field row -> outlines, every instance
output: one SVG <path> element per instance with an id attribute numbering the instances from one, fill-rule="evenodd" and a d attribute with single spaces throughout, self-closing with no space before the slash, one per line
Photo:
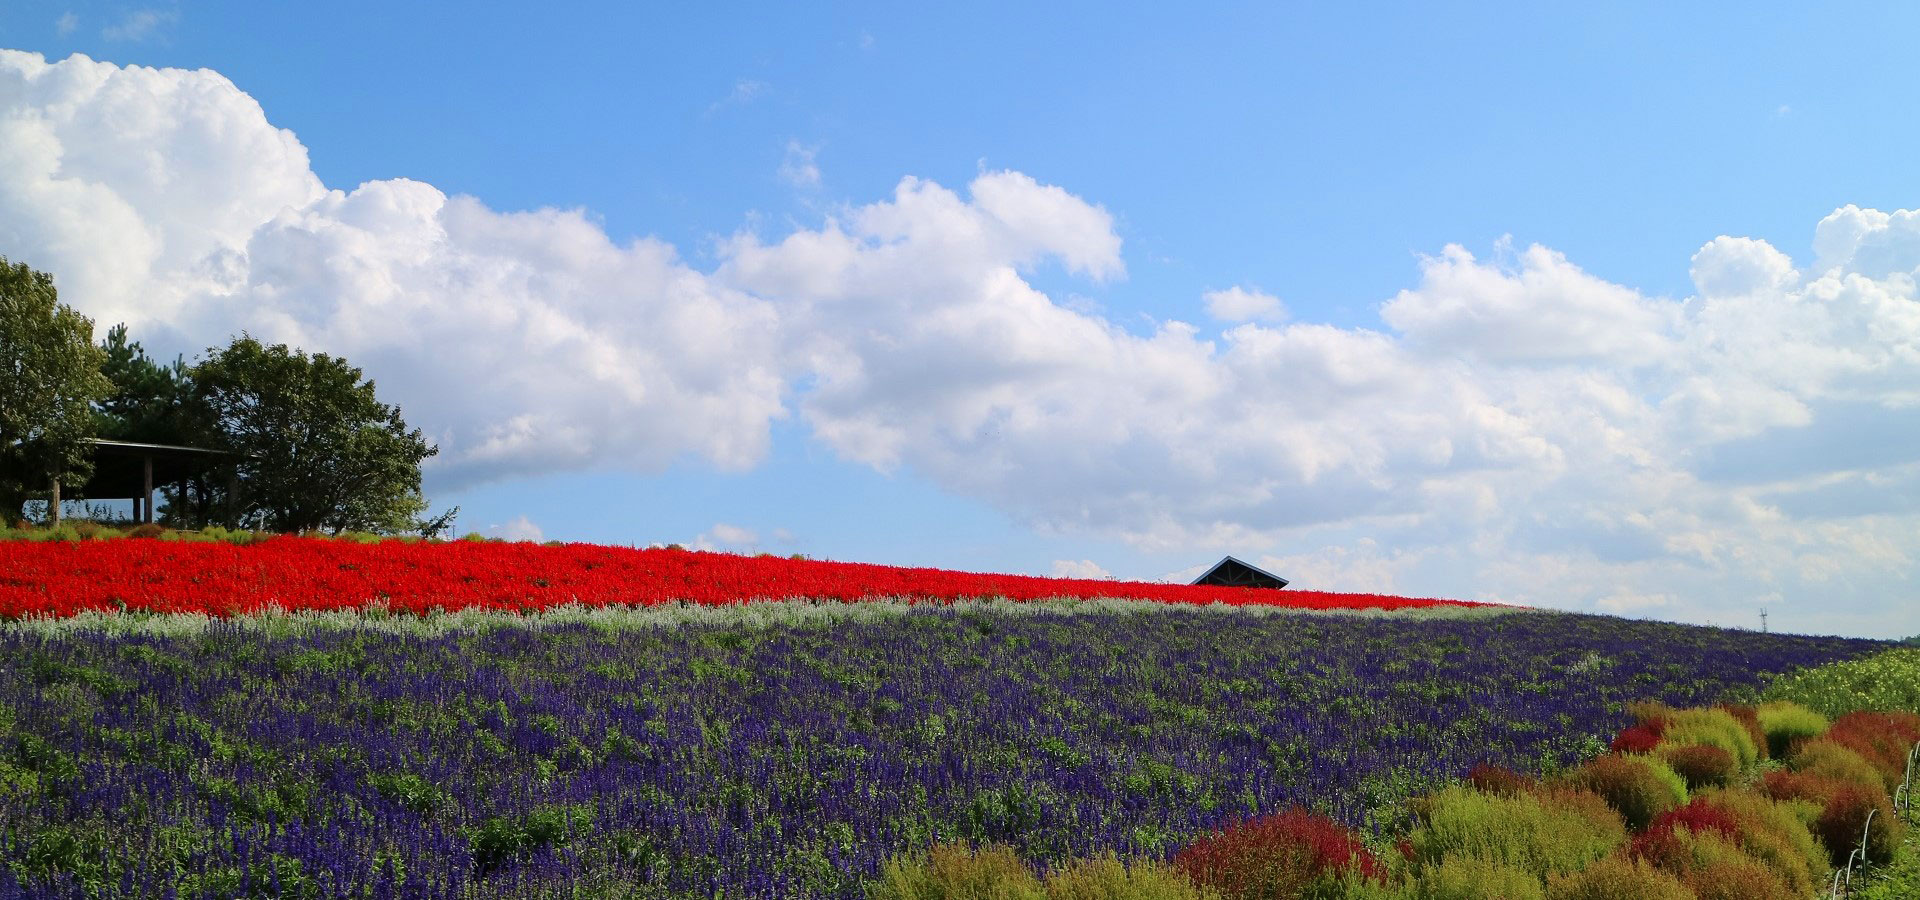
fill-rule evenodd
<path id="1" fill-rule="evenodd" d="M 1874 652 L 1876 642 L 1770 635 L 1541 612 L 1410 619 L 1397 615 L 1281 615 L 1195 607 L 1050 615 L 1009 604 L 916 605 L 866 617 L 692 621 L 666 627 L 527 626 L 412 633 L 429 619 L 391 629 L 286 627 L 290 619 L 202 621 L 184 634 L 143 633 L 140 618 L 119 632 L 20 624 L 0 629 L 0 811 L 0 896 L 614 897 L 859 897 L 890 855 L 944 841 L 1000 842 L 1040 864 L 1103 854 L 1164 857 L 1230 819 L 1302 806 L 1368 834 L 1392 834 L 1413 820 L 1407 799 L 1489 763 L 1534 772 L 1585 760 L 1630 721 L 1624 706 L 1637 698 L 1688 706 L 1755 694 L 1775 673 Z"/>
<path id="2" fill-rule="evenodd" d="M 1393 609 L 1472 604 L 1451 600 L 987 574 L 763 556 L 754 557 L 663 548 L 639 549 L 580 544 L 548 545 L 468 541 L 363 543 L 296 537 L 275 537 L 244 546 L 218 541 L 127 539 L 104 541 L 0 541 L 0 618 L 68 616 L 87 611 L 195 612 L 223 616 L 270 610 L 352 610 L 371 606 L 418 614 L 465 609 L 530 611 L 565 605 L 653 605 L 680 602 L 707 605 L 799 598 L 827 601 L 857 601 L 883 597 L 927 601 L 996 597 L 1015 600 L 1108 597 L 1186 604 L 1273 605 L 1307 609 L 1374 608 Z"/>

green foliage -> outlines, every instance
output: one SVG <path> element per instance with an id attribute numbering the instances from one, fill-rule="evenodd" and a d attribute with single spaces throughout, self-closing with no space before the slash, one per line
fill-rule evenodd
<path id="1" fill-rule="evenodd" d="M 1800 704 L 1789 700 L 1777 700 L 1761 705 L 1756 712 L 1766 736 L 1770 755 L 1777 759 L 1785 758 L 1793 741 L 1817 737 L 1826 731 L 1830 723 L 1827 717 Z"/>
<path id="2" fill-rule="evenodd" d="M 1901 647 L 1861 659 L 1812 668 L 1778 678 L 1765 692 L 1766 699 L 1792 701 L 1832 718 L 1857 710 L 1898 711 L 1920 713 L 1920 648 Z"/>
<path id="3" fill-rule="evenodd" d="M 1856 752 L 1833 741 L 1821 739 L 1803 743 L 1787 761 L 1788 767 L 1797 772 L 1836 779 L 1885 793 L 1884 778 L 1871 762 Z"/>
<path id="4" fill-rule="evenodd" d="M 1719 708 L 1695 708 L 1671 712 L 1662 740 L 1677 744 L 1699 744 L 1716 747 L 1732 755 L 1742 769 L 1753 766 L 1758 760 L 1759 752 L 1746 728 L 1727 710 Z"/>
<path id="5" fill-rule="evenodd" d="M 590 826 L 592 810 L 569 807 L 542 807 L 519 817 L 499 816 L 488 819 L 470 834 L 475 868 L 481 873 L 493 871 L 518 856 L 543 848 L 564 845 L 578 832 Z"/>
<path id="6" fill-rule="evenodd" d="M 927 851 L 898 856 L 884 863 L 879 878 L 867 889 L 868 900 L 1046 900 L 1046 892 L 1040 881 L 1010 848 L 996 845 L 975 849 L 965 845 L 936 845 Z"/>
<path id="7" fill-rule="evenodd" d="M 103 354 L 92 342 L 92 321 L 59 302 L 51 276 L 0 257 L 0 521 L 18 521 L 27 500 L 48 490 L 56 474 L 63 487 L 78 487 L 92 471 L 87 441 L 96 431 L 91 405 L 108 394 L 112 386 L 100 372 Z"/>
<path id="8" fill-rule="evenodd" d="M 1636 830 L 1644 828 L 1659 814 L 1686 801 L 1688 796 L 1685 781 L 1664 762 L 1647 755 L 1609 754 L 1595 758 L 1570 775 L 1572 782 L 1599 795 L 1625 818 L 1627 825 Z"/>
<path id="9" fill-rule="evenodd" d="M 357 530 L 388 533 L 421 528 L 420 462 L 438 451 L 415 429 L 409 431 L 397 408 L 378 402 L 374 384 L 344 360 L 321 353 L 311 356 L 283 345 L 266 346 L 244 335 L 191 369 L 195 398 L 209 410 L 227 448 L 245 457 L 239 468 L 245 505 L 241 518 L 249 524 L 281 532 Z"/>
<path id="10" fill-rule="evenodd" d="M 1471 856 L 1447 856 L 1437 864 L 1424 868 L 1416 882 L 1416 896 L 1424 900 L 1545 900 L 1545 894 L 1540 877 L 1520 868 Z"/>
<path id="11" fill-rule="evenodd" d="M 1694 900 L 1695 895 L 1673 875 L 1626 854 L 1615 854 L 1602 859 L 1575 873 L 1549 878 L 1547 894 L 1548 900 Z"/>
<path id="12" fill-rule="evenodd" d="M 1198 887 L 1181 874 L 1163 865 L 1148 861 L 1138 861 L 1128 864 L 1111 855 L 1090 860 L 1079 860 L 1053 870 L 1045 878 L 1043 887 L 1048 900 L 1205 900 L 1214 896 Z"/>
<path id="13" fill-rule="evenodd" d="M 1809 823 L 1792 804 L 1775 801 L 1751 790 L 1739 789 L 1718 789 L 1701 794 L 1702 801 L 1730 816 L 1738 825 L 1737 843 L 1744 853 L 1768 865 L 1795 894 L 1809 895 L 1830 876 L 1826 853 L 1809 827 Z"/>
<path id="14" fill-rule="evenodd" d="M 1565 815 L 1531 795 L 1496 796 L 1457 786 L 1444 789 L 1424 800 L 1420 824 L 1409 837 L 1416 859 L 1424 866 L 1438 865 L 1449 857 L 1471 858 L 1515 868 L 1538 877 L 1575 871 L 1612 851 L 1626 840 L 1626 829 L 1616 820 L 1609 825 L 1586 817 Z"/>

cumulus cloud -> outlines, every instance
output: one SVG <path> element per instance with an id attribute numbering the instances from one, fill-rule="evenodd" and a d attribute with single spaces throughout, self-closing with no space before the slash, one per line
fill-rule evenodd
<path id="1" fill-rule="evenodd" d="M 505 523 L 490 525 L 484 533 L 485 536 L 498 538 L 509 541 L 540 542 L 544 540 L 544 534 L 541 528 L 523 514 Z"/>
<path id="2" fill-rule="evenodd" d="M 716 523 L 710 529 L 695 537 L 689 545 L 691 549 L 712 552 L 751 552 L 758 549 L 759 541 L 758 535 L 750 529 L 726 523 Z"/>
<path id="3" fill-rule="evenodd" d="M 1202 295 L 1209 314 L 1215 319 L 1231 322 L 1266 321 L 1279 321 L 1286 317 L 1285 307 L 1277 297 L 1255 290 L 1237 286 L 1224 290 L 1212 291 Z"/>
<path id="4" fill-rule="evenodd" d="M 1112 579 L 1112 573 L 1092 560 L 1084 559 L 1080 560 L 1053 560 L 1050 577 L 1074 579 Z"/>
<path id="5" fill-rule="evenodd" d="M 1861 629 L 1894 602 L 1920 631 L 1911 583 L 1920 547 L 1920 298 L 1920 216 L 1845 207 L 1819 223 L 1806 265 L 1759 240 L 1719 237 L 1693 254 L 1694 296 L 1657 298 L 1591 274 L 1548 247 L 1499 245 L 1487 260 L 1454 245 L 1423 261 L 1417 282 L 1381 304 L 1378 328 L 1287 320 L 1279 301 L 1243 288 L 1202 298 L 1222 327 L 1168 320 L 1130 330 L 1086 303 L 1040 291 L 1032 276 L 1049 267 L 1096 284 L 1126 277 L 1121 235 L 1104 207 L 1018 172 L 985 171 L 959 189 L 908 176 L 883 200 L 840 208 L 820 224 L 769 237 L 743 232 L 721 242 L 715 266 L 695 269 L 661 240 L 614 241 L 582 210 L 502 211 L 401 178 L 333 188 L 314 177 L 305 147 L 221 75 L 0 52 L 0 247 L 55 274 L 64 297 L 103 324 L 126 320 L 150 346 L 207 347 L 240 330 L 353 359 L 443 447 L 428 473 L 430 490 L 556 470 L 614 467 L 653 473 L 684 460 L 743 470 L 766 457 L 772 422 L 792 415 L 838 456 L 884 470 L 900 469 L 1003 510 L 1040 532 L 1086 534 L 1215 558 L 1226 549 L 1317 587 L 1461 595 L 1569 608 L 1640 609 L 1704 620 L 1773 594 L 1776 627 Z M 714 547 L 752 546 L 752 532 L 718 525 L 699 539 Z"/>

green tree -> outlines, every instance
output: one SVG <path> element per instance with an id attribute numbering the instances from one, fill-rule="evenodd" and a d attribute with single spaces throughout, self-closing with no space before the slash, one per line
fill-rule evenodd
<path id="1" fill-rule="evenodd" d="M 139 342 L 129 340 L 125 324 L 112 327 L 99 345 L 106 357 L 101 370 L 114 387 L 95 407 L 100 437 L 129 442 L 201 447 L 224 446 L 210 410 L 195 395 L 189 368 L 181 356 L 164 365 L 149 357 Z M 227 487 L 236 473 L 233 464 L 213 461 L 196 467 L 182 480 L 162 485 L 159 522 L 177 528 L 196 528 L 226 520 Z"/>
<path id="2" fill-rule="evenodd" d="M 88 441 L 96 427 L 91 405 L 112 389 L 100 370 L 104 355 L 92 342 L 92 321 L 59 302 L 51 276 L 0 257 L 0 518 L 19 519 L 26 500 L 55 484 L 73 487 L 83 483 L 92 470 Z"/>
<path id="3" fill-rule="evenodd" d="M 126 324 L 113 325 L 99 345 L 104 354 L 101 370 L 112 385 L 111 391 L 95 405 L 99 437 L 129 442 L 186 445 L 208 438 L 205 416 L 193 417 L 193 400 L 187 364 L 178 356 L 170 365 L 162 365 L 148 356 L 139 342 L 128 341 Z"/>
<path id="4" fill-rule="evenodd" d="M 409 432 L 397 408 L 378 401 L 374 383 L 343 359 L 322 354 L 311 356 L 283 345 L 267 346 L 244 334 L 223 350 L 208 349 L 208 359 L 188 369 L 194 399 L 207 410 L 223 447 L 240 455 L 238 520 L 241 524 L 278 531 L 351 530 L 391 533 L 421 527 L 417 516 L 426 508 L 421 492 L 420 462 L 438 452 L 416 429 Z"/>

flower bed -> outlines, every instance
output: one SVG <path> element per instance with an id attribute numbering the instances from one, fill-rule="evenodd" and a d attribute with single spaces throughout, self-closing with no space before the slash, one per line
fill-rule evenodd
<path id="1" fill-rule="evenodd" d="M 473 608 L 530 611 L 565 605 L 733 604 L 758 599 L 862 600 L 880 597 L 933 601 L 996 597 L 1016 600 L 1109 597 L 1189 604 L 1272 605 L 1306 609 L 1401 608 L 1477 605 L 1463 601 L 1370 595 L 1033 577 L 689 551 L 670 548 L 640 549 L 581 544 L 547 545 L 471 541 L 362 543 L 297 537 L 275 537 L 244 546 L 222 542 L 137 539 L 102 541 L 0 541 L 0 617 L 67 616 L 83 611 L 199 612 L 222 616 L 266 610 L 336 610 L 375 605 L 412 613 Z"/>

